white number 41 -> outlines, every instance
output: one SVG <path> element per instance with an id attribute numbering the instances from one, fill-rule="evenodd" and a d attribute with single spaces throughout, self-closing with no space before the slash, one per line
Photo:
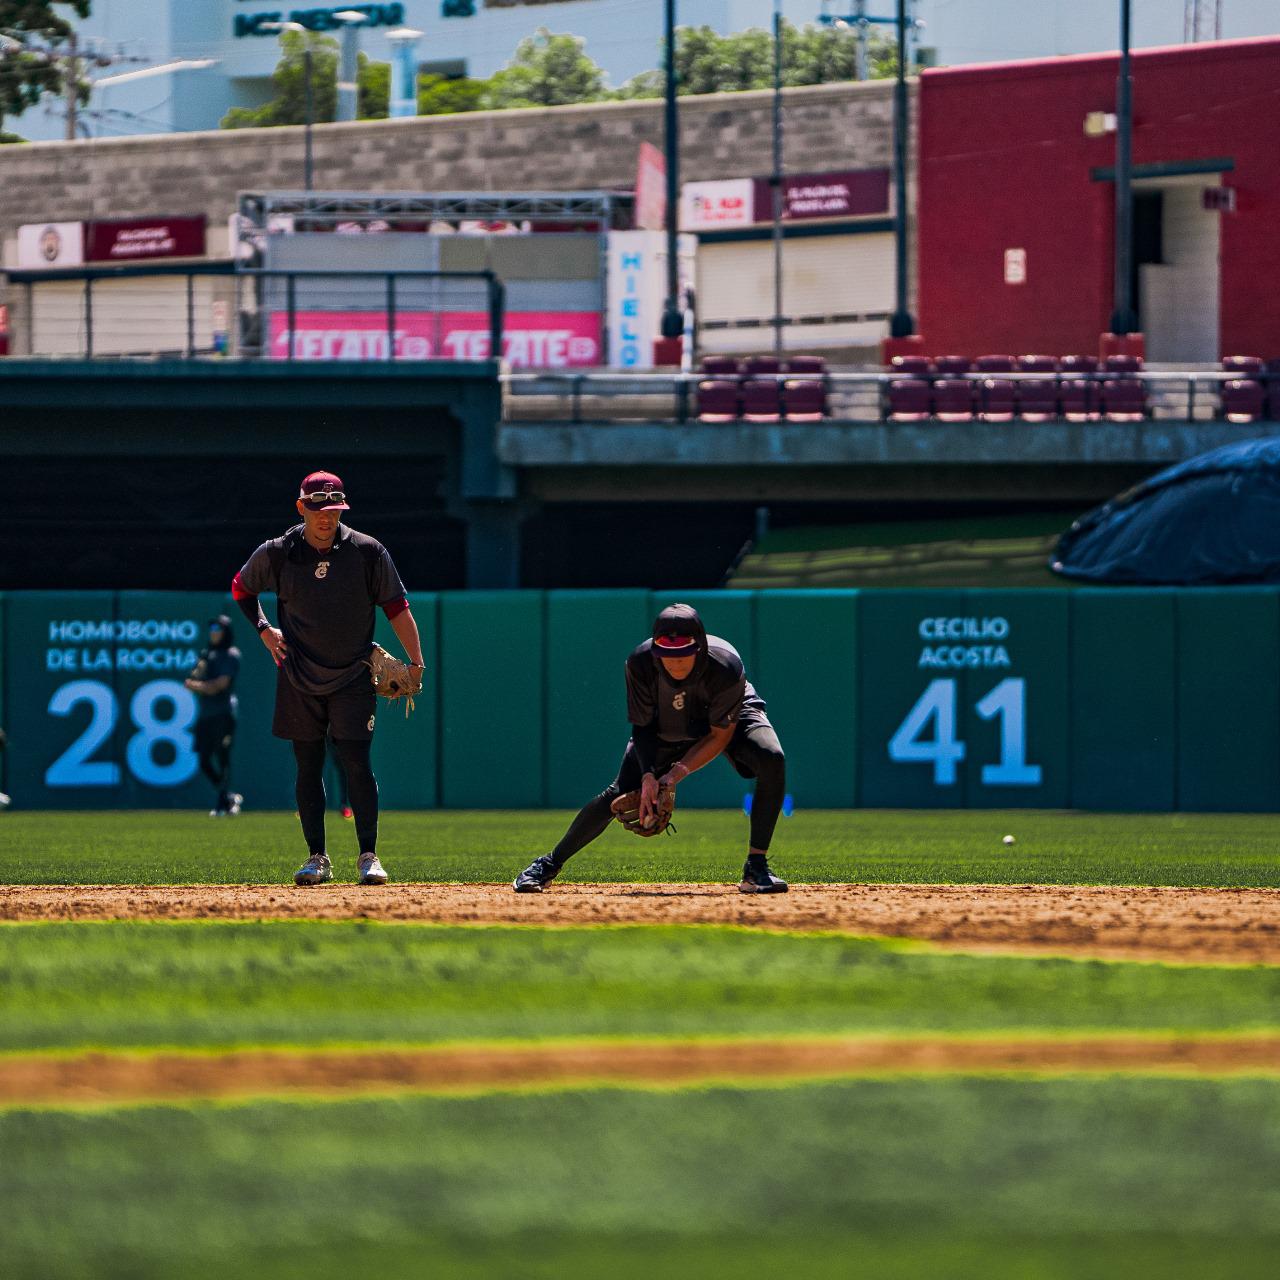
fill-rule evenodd
<path id="1" fill-rule="evenodd" d="M 966 758 L 966 744 L 956 737 L 956 680 L 938 679 L 931 682 L 906 716 L 888 743 L 889 758 L 897 763 L 932 763 L 934 785 L 949 786 L 957 782 L 957 764 Z M 977 714 L 986 721 L 999 716 L 1001 731 L 999 764 L 982 765 L 981 776 L 983 786 L 1039 786 L 1042 781 L 1042 767 L 1026 762 L 1025 679 L 1009 677 L 998 684 L 976 706 Z"/>

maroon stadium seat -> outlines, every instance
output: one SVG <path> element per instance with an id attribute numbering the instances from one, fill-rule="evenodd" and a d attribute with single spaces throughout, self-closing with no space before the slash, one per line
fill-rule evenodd
<path id="1" fill-rule="evenodd" d="M 1268 416 L 1270 420 L 1280 422 L 1280 359 L 1273 359 L 1267 362 L 1265 380 L 1268 396 Z"/>
<path id="2" fill-rule="evenodd" d="M 1254 379 L 1234 379 L 1222 383 L 1220 394 L 1222 416 L 1232 423 L 1247 423 L 1257 421 L 1264 417 L 1266 405 L 1266 395 L 1262 383 Z"/>
<path id="3" fill-rule="evenodd" d="M 963 376 L 971 371 L 971 362 L 967 357 L 952 355 L 936 357 L 934 363 L 935 371 L 939 376 L 948 377 Z"/>
<path id="4" fill-rule="evenodd" d="M 1140 421 L 1146 416 L 1146 392 L 1144 384 L 1138 379 L 1130 377 L 1106 379 L 1102 384 L 1102 406 L 1104 415 L 1108 421 Z"/>
<path id="5" fill-rule="evenodd" d="M 1257 378 L 1264 372 L 1264 362 L 1260 357 L 1235 355 L 1222 358 L 1221 367 L 1223 371 L 1233 374 L 1236 378 Z"/>
<path id="6" fill-rule="evenodd" d="M 727 356 L 704 356 L 701 362 L 703 373 L 711 378 L 737 377 L 740 372 L 740 364 L 736 358 Z"/>
<path id="7" fill-rule="evenodd" d="M 777 379 L 771 378 L 747 379 L 742 385 L 742 417 L 748 421 L 755 422 L 775 422 L 781 417 L 781 384 Z"/>
<path id="8" fill-rule="evenodd" d="M 1060 371 L 1065 374 L 1092 374 L 1097 372 L 1099 368 L 1099 361 L 1097 357 L 1089 354 L 1071 354 L 1062 356 L 1058 363 Z"/>
<path id="9" fill-rule="evenodd" d="M 986 378 L 980 381 L 978 388 L 980 409 L 980 416 L 984 421 L 995 422 L 1011 421 L 1016 405 L 1015 384 L 1010 379 Z"/>
<path id="10" fill-rule="evenodd" d="M 1113 354 L 1107 356 L 1103 364 L 1103 369 L 1107 374 L 1123 376 L 1137 374 L 1143 370 L 1143 360 L 1139 357 L 1129 354 Z"/>
<path id="11" fill-rule="evenodd" d="M 807 379 L 787 380 L 783 385 L 783 401 L 786 420 L 791 421 L 811 421 L 820 420 L 827 416 L 826 387 L 821 380 Z"/>
<path id="12" fill-rule="evenodd" d="M 975 370 L 984 373 L 998 373 L 1013 372 L 1017 366 L 1014 357 L 1005 355 L 986 355 L 977 358 L 974 363 Z"/>
<path id="13" fill-rule="evenodd" d="M 920 421 L 931 416 L 930 384 L 921 378 L 896 378 L 888 383 L 888 410 L 890 421 Z"/>
<path id="14" fill-rule="evenodd" d="M 1068 421 L 1079 422 L 1098 420 L 1099 384 L 1095 381 L 1078 378 L 1063 377 L 1059 384 L 1059 398 L 1062 416 Z"/>
<path id="15" fill-rule="evenodd" d="M 1058 370 L 1058 360 L 1051 356 L 1030 354 L 1018 357 L 1017 369 L 1022 372 L 1039 373 L 1052 373 Z"/>
<path id="16" fill-rule="evenodd" d="M 934 415 L 941 421 L 953 422 L 970 420 L 973 416 L 974 401 L 973 384 L 966 379 L 938 378 L 933 385 Z"/>
<path id="17" fill-rule="evenodd" d="M 928 377 L 932 372 L 932 366 L 930 360 L 926 357 L 918 355 L 900 355 L 892 358 L 890 365 L 893 372 L 904 374 L 914 377 Z"/>
<path id="18" fill-rule="evenodd" d="M 825 375 L 826 371 L 826 362 L 823 357 L 810 355 L 798 355 L 790 358 L 787 363 L 787 371 L 792 374 Z"/>
<path id="19" fill-rule="evenodd" d="M 737 382 L 725 380 L 708 380 L 699 382 L 697 389 L 697 412 L 700 420 L 706 422 L 722 422 L 736 420 L 740 417 L 739 388 Z"/>
<path id="20" fill-rule="evenodd" d="M 1022 380 L 1016 382 L 1018 410 L 1019 415 L 1027 422 L 1041 422 L 1054 419 L 1059 415 L 1059 398 L 1057 377 L 1048 376 L 1041 378 Z"/>
<path id="21" fill-rule="evenodd" d="M 761 375 L 774 375 L 781 372 L 781 363 L 777 357 L 770 355 L 766 356 L 755 356 L 747 358 L 744 363 L 744 372 L 749 378 Z"/>

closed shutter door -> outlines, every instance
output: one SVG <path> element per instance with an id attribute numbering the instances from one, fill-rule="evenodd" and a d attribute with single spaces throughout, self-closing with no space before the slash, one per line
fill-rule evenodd
<path id="1" fill-rule="evenodd" d="M 894 256 L 892 235 L 885 233 L 788 239 L 783 244 L 783 314 L 794 321 L 785 332 L 787 347 L 837 346 L 879 341 L 894 303 Z M 748 350 L 773 344 L 769 322 L 774 310 L 774 249 L 771 240 L 701 245 L 698 252 L 698 314 L 706 350 Z"/>
<path id="2" fill-rule="evenodd" d="M 93 284 L 91 306 L 93 355 L 113 355 L 185 352 L 188 340 L 188 281 L 182 276 L 122 280 L 99 280 Z M 70 355 L 87 353 L 89 323 L 83 282 L 42 282 L 33 289 L 33 355 Z M 191 280 L 195 350 L 208 350 L 212 345 L 214 278 L 199 275 Z"/>

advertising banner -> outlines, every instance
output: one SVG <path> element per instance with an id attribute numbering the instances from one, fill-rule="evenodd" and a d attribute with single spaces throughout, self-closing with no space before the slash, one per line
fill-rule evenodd
<path id="1" fill-rule="evenodd" d="M 888 168 L 789 175 L 783 178 L 783 219 L 789 221 L 886 215 L 890 208 L 890 176 Z M 764 223 L 772 220 L 772 194 L 769 178 L 755 178 L 754 183 L 754 223 Z"/>
<path id="2" fill-rule="evenodd" d="M 121 262 L 169 258 L 203 257 L 206 253 L 206 218 L 201 215 L 191 216 L 98 221 L 87 223 L 85 259 L 90 262 Z"/>
<path id="3" fill-rule="evenodd" d="M 18 230 L 18 268 L 28 270 L 79 266 L 84 264 L 84 224 L 80 222 L 54 222 L 21 225 Z"/>
<path id="4" fill-rule="evenodd" d="M 683 231 L 713 230 L 751 225 L 755 219 L 753 179 L 748 178 L 688 183 L 683 185 L 681 195 L 680 225 Z"/>
<path id="5" fill-rule="evenodd" d="M 652 369 L 654 358 L 654 340 L 658 337 L 664 297 L 665 239 L 661 231 L 611 231 L 608 236 L 607 255 L 608 260 L 607 285 L 608 363 L 610 367 L 632 370 Z"/>
<path id="6" fill-rule="evenodd" d="M 638 152 L 634 220 L 636 228 L 642 230 L 661 230 L 665 228 L 666 205 L 666 167 L 664 154 L 651 143 L 641 142 Z"/>
<path id="7" fill-rule="evenodd" d="M 271 359 L 289 359 L 292 340 L 294 360 L 386 360 L 388 356 L 388 328 L 386 312 L 305 310 L 294 313 L 295 327 L 291 334 L 287 311 L 275 311 L 270 314 L 269 351 Z M 504 318 L 503 356 L 513 368 L 548 369 L 597 366 L 602 362 L 601 316 L 595 312 L 508 312 Z M 437 312 L 398 310 L 394 326 L 395 358 L 407 360 L 444 359 L 480 361 L 491 357 L 490 322 L 485 312 Z"/>

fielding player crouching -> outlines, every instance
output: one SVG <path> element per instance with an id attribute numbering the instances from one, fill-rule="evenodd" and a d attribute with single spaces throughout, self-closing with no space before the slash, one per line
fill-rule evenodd
<path id="1" fill-rule="evenodd" d="M 329 882 L 333 872 L 326 852 L 324 770 L 328 732 L 346 775 L 359 849 L 359 884 L 384 885 L 388 877 L 377 857 L 378 791 L 370 760 L 376 696 L 367 662 L 373 646 L 375 607 L 382 607 L 414 667 L 423 667 L 419 634 L 400 579 L 387 550 L 377 540 L 342 525 L 340 513 L 349 509 L 341 479 L 329 472 L 313 472 L 303 480 L 296 507 L 303 522 L 259 547 L 233 580 L 232 595 L 255 627 L 278 666 L 273 735 L 291 741 L 297 763 L 296 804 L 310 855 L 293 877 L 299 886 Z M 270 625 L 257 598 L 268 590 L 277 593 L 280 628 Z"/>
<path id="2" fill-rule="evenodd" d="M 612 821 L 611 802 L 628 792 L 641 788 L 641 820 L 645 821 L 658 795 L 659 786 L 673 786 L 723 753 L 741 776 L 757 780 L 750 817 L 750 846 L 739 889 L 745 893 L 786 893 L 788 884 L 769 873 L 767 854 L 785 794 L 785 761 L 780 742 L 766 714 L 766 704 L 747 680 L 739 653 L 727 641 L 707 634 L 698 613 L 689 605 L 675 604 L 663 610 L 654 624 L 652 637 L 634 650 L 625 663 L 628 715 L 633 730 L 616 780 L 581 810 L 554 851 L 535 860 L 512 884 L 517 893 L 540 892 L 553 881 L 569 858 L 598 837 Z"/>

